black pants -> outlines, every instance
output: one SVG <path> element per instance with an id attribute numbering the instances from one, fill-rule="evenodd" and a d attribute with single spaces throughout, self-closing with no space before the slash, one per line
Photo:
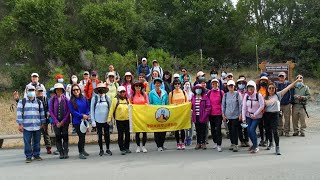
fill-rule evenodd
<path id="1" fill-rule="evenodd" d="M 62 127 L 58 128 L 57 126 L 53 126 L 54 131 L 55 135 L 56 143 L 57 150 L 60 152 L 68 152 L 69 139 L 68 132 L 69 124 L 64 124 Z M 63 139 L 63 143 L 62 141 Z"/>
<path id="2" fill-rule="evenodd" d="M 239 119 L 229 119 L 228 125 L 230 137 L 231 144 L 238 145 L 238 135 L 239 123 Z"/>
<path id="3" fill-rule="evenodd" d="M 264 141 L 265 140 L 265 136 L 264 127 L 265 129 L 264 125 L 265 121 L 264 123 L 265 119 L 265 114 L 264 114 L 259 123 L 259 129 L 261 141 Z"/>
<path id="4" fill-rule="evenodd" d="M 197 144 L 204 144 L 206 143 L 205 140 L 206 133 L 207 123 L 200 123 L 199 120 L 199 116 L 196 116 L 196 122 L 195 124 L 196 130 Z"/>
<path id="5" fill-rule="evenodd" d="M 274 113 L 269 112 L 265 112 L 265 122 L 266 138 L 271 144 L 273 141 L 273 137 L 276 145 L 277 146 L 279 146 L 279 138 L 277 128 L 278 128 L 279 118 L 279 112 L 272 112 Z"/>
<path id="6" fill-rule="evenodd" d="M 240 142 L 249 142 L 248 132 L 247 128 L 242 128 L 242 127 L 240 124 L 238 127 L 238 133 Z"/>
<path id="7" fill-rule="evenodd" d="M 181 143 L 184 143 L 185 139 L 185 130 L 177 130 L 179 131 L 175 131 L 175 138 L 177 143 L 180 143 L 180 134 L 181 136 Z"/>
<path id="8" fill-rule="evenodd" d="M 96 122 L 97 131 L 98 137 L 98 143 L 101 151 L 102 149 L 103 151 L 103 145 L 102 136 L 103 134 L 106 145 L 106 149 L 109 149 L 110 142 L 110 138 L 109 127 L 110 127 L 108 123 L 100 123 Z"/>
<path id="9" fill-rule="evenodd" d="M 78 144 L 78 149 L 79 153 L 83 153 L 84 152 L 85 140 L 86 133 L 82 133 L 80 130 L 80 124 L 74 124 L 75 130 L 76 128 L 76 132 L 77 134 L 79 139 Z"/>
<path id="10" fill-rule="evenodd" d="M 159 149 L 159 147 L 163 147 L 164 145 L 165 140 L 166 132 L 155 132 L 154 134 L 154 138 L 157 146 Z"/>
<path id="11" fill-rule="evenodd" d="M 222 115 L 215 116 L 211 116 L 210 114 L 209 119 L 211 128 L 211 132 L 214 144 L 215 143 L 217 143 L 217 145 L 221 146 L 222 142 L 221 126 L 222 124 Z"/>
<path id="12" fill-rule="evenodd" d="M 130 137 L 129 122 L 128 120 L 122 121 L 120 121 L 116 120 L 116 122 L 118 133 L 118 143 L 120 150 L 120 151 L 129 150 L 130 141 Z M 125 134 L 125 138 L 124 140 L 124 136 Z"/>
<path id="13" fill-rule="evenodd" d="M 147 133 L 146 132 L 142 132 L 143 136 L 142 141 L 142 146 L 146 146 L 145 145 L 147 141 Z M 136 133 L 136 136 L 135 137 L 137 146 L 140 146 L 140 132 Z"/>

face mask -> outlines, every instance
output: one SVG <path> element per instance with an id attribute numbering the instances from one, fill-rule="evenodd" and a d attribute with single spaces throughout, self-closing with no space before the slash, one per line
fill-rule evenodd
<path id="1" fill-rule="evenodd" d="M 196 88 L 195 93 L 199 95 L 200 94 L 202 93 L 202 89 L 197 89 Z"/>
<path id="2" fill-rule="evenodd" d="M 211 74 L 211 76 L 214 80 L 217 76 L 217 74 Z"/>
<path id="3" fill-rule="evenodd" d="M 199 81 L 204 81 L 205 79 L 205 77 L 199 77 Z"/>
<path id="4" fill-rule="evenodd" d="M 98 93 L 100 94 L 104 94 L 104 89 L 98 89 Z"/>
<path id="5" fill-rule="evenodd" d="M 226 73 L 222 73 L 221 76 L 224 77 L 226 76 Z"/>
<path id="6" fill-rule="evenodd" d="M 243 84 L 239 84 L 238 87 L 240 89 L 244 89 L 245 87 L 245 85 Z"/>
<path id="7" fill-rule="evenodd" d="M 78 79 L 76 78 L 72 78 L 72 82 L 75 83 L 77 83 Z"/>
<path id="8" fill-rule="evenodd" d="M 28 91 L 27 96 L 30 97 L 35 97 L 36 96 L 35 91 Z"/>
<path id="9" fill-rule="evenodd" d="M 263 87 L 267 87 L 267 83 L 263 82 L 262 82 L 259 84 Z"/>
<path id="10" fill-rule="evenodd" d="M 64 80 L 60 78 L 59 80 L 58 78 L 58 83 L 63 83 L 64 81 Z"/>
<path id="11" fill-rule="evenodd" d="M 302 87 L 303 85 L 303 83 L 301 82 L 297 82 L 296 85 L 296 87 Z"/>

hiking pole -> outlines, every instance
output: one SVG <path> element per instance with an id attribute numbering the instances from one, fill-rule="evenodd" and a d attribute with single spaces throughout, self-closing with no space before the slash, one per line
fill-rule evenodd
<path id="1" fill-rule="evenodd" d="M 305 104 L 303 104 L 303 108 L 308 118 L 309 118 L 308 112 L 307 112 Z"/>

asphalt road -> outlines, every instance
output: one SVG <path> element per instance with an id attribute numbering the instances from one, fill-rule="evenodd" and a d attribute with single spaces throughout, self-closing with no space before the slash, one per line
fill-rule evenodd
<path id="1" fill-rule="evenodd" d="M 223 139 L 223 152 L 218 152 L 210 148 L 206 150 L 193 150 L 194 146 L 188 148 L 184 151 L 179 151 L 175 150 L 175 143 L 172 141 L 166 142 L 167 150 L 163 152 L 156 152 L 155 143 L 148 141 L 147 146 L 149 152 L 144 154 L 142 153 L 138 154 L 134 153 L 136 146 L 132 141 L 131 146 L 133 153 L 125 156 L 120 155 L 117 144 L 112 144 L 111 149 L 113 152 L 113 156 L 98 156 L 98 145 L 87 145 L 86 150 L 91 154 L 87 160 L 82 160 L 78 159 L 77 146 L 70 147 L 70 159 L 64 160 L 58 159 L 58 156 L 42 154 L 43 161 L 26 164 L 24 161 L 23 149 L 0 149 L 0 180 L 13 180 L 18 179 L 29 180 L 52 180 L 70 180 L 117 179 L 122 180 L 137 179 L 141 180 L 146 179 L 174 179 L 179 180 L 200 179 L 238 179 L 249 180 L 266 179 L 271 180 L 276 179 L 301 180 L 299 179 L 314 180 L 320 179 L 320 133 L 314 132 L 308 132 L 306 137 L 281 137 L 280 142 L 282 155 L 277 157 L 274 153 L 274 149 L 269 151 L 261 149 L 259 153 L 253 155 L 248 153 L 246 148 L 241 148 L 239 152 L 235 153 L 228 150 L 231 141 Z M 210 140 L 209 147 L 213 146 Z"/>

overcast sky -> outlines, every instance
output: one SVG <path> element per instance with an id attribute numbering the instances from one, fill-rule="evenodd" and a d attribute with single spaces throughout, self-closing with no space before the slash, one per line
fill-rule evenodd
<path id="1" fill-rule="evenodd" d="M 234 6 L 236 6 L 236 3 L 239 1 L 237 0 L 230 0 L 232 1 Z"/>

